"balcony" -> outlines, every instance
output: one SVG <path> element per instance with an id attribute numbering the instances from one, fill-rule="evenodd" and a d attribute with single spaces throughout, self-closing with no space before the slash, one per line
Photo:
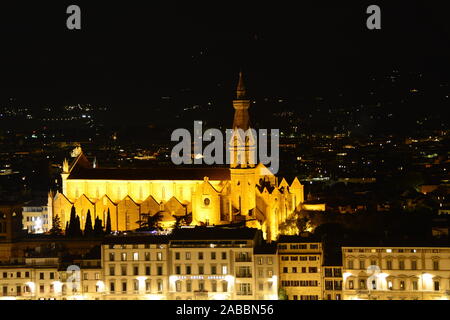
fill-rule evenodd
<path id="1" fill-rule="evenodd" d="M 239 256 L 235 258 L 235 262 L 252 262 L 252 261 L 251 257 L 244 257 L 246 256 L 239 257 Z"/>
<path id="2" fill-rule="evenodd" d="M 196 300 L 207 300 L 208 298 L 208 291 L 204 290 L 198 290 L 194 291 L 194 296 Z"/>
<path id="3" fill-rule="evenodd" d="M 356 293 L 359 295 L 365 295 L 369 294 L 369 290 L 356 290 Z"/>
<path id="4" fill-rule="evenodd" d="M 238 291 L 236 294 L 239 296 L 251 296 L 252 294 L 252 292 L 250 291 Z"/>
<path id="5" fill-rule="evenodd" d="M 252 274 L 250 273 L 237 273 L 236 276 L 236 278 L 252 278 Z"/>

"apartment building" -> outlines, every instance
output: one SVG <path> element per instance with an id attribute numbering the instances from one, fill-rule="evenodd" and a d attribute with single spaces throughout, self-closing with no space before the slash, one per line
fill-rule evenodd
<path id="1" fill-rule="evenodd" d="M 52 227 L 52 217 L 49 217 L 48 211 L 47 200 L 44 201 L 37 200 L 26 203 L 23 207 L 22 216 L 22 221 L 23 229 L 32 234 L 41 234 L 49 231 Z"/>
<path id="2" fill-rule="evenodd" d="M 160 300 L 167 299 L 167 293 L 169 289 L 168 274 L 169 243 L 167 236 L 131 236 L 116 236 L 108 237 L 102 246 L 102 265 L 105 285 L 104 292 L 107 296 L 109 300 Z"/>
<path id="3" fill-rule="evenodd" d="M 280 276 L 279 285 L 285 291 L 288 300 L 319 300 L 323 299 L 322 279 L 322 268 L 323 254 L 322 243 L 317 239 L 311 237 L 293 236 L 280 236 L 278 243 L 278 253 Z"/>
<path id="4" fill-rule="evenodd" d="M 279 278 L 278 275 L 279 270 L 277 252 L 277 244 L 263 244 L 254 248 L 255 274 L 255 280 L 256 300 L 278 300 L 278 282 Z"/>
<path id="5" fill-rule="evenodd" d="M 270 299 L 275 297 L 277 284 L 273 285 L 277 273 L 274 252 L 258 246 L 262 244 L 262 233 L 256 229 L 234 229 L 207 227 L 209 228 L 185 228 L 177 231 L 170 242 L 170 273 L 169 280 L 170 284 L 169 293 L 170 299 L 195 300 L 254 300 L 257 295 Z M 256 265 L 263 270 L 260 277 L 255 271 Z"/>
<path id="6" fill-rule="evenodd" d="M 0 300 L 54 300 L 57 293 L 60 288 L 60 276 L 58 268 L 59 262 L 59 258 L 31 258 L 26 260 L 22 265 L 0 265 Z"/>
<path id="7" fill-rule="evenodd" d="M 82 298 L 86 300 L 103 300 L 105 296 L 106 290 L 104 280 L 104 274 L 102 266 L 100 257 L 97 259 L 86 259 L 74 260 L 73 266 L 79 267 L 79 289 L 81 293 Z M 69 276 L 69 279 L 72 274 L 70 266 L 66 272 L 61 272 L 61 277 L 64 282 L 66 282 Z"/>
<path id="8" fill-rule="evenodd" d="M 342 266 L 338 265 L 334 266 L 330 265 L 326 265 L 322 267 L 323 273 L 323 300 L 342 300 L 342 286 L 343 282 L 342 271 Z"/>
<path id="9" fill-rule="evenodd" d="M 450 296 L 450 247 L 428 246 L 421 245 L 417 246 L 397 244 L 388 245 L 347 246 L 342 248 L 343 256 L 343 298 L 353 300 L 448 300 Z"/>

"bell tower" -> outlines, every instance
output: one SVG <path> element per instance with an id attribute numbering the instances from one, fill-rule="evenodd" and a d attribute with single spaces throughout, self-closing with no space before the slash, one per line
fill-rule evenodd
<path id="1" fill-rule="evenodd" d="M 234 111 L 233 131 L 229 142 L 230 160 L 231 182 L 231 196 L 232 212 L 233 216 L 238 215 L 248 218 L 254 217 L 256 204 L 255 197 L 256 181 L 256 138 L 254 130 L 251 127 L 248 109 L 250 108 L 250 102 L 247 98 L 242 72 L 239 75 L 239 80 L 236 92 L 236 98 L 233 102 Z"/>

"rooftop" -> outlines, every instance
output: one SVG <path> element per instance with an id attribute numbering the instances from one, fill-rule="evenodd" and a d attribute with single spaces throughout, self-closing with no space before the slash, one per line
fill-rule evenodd
<path id="1" fill-rule="evenodd" d="M 202 181 L 206 176 L 211 180 L 217 180 L 221 181 L 226 180 L 230 180 L 230 170 L 227 168 L 116 168 L 94 168 L 87 168 L 77 167 L 69 175 L 68 179 L 93 180 L 198 180 Z"/>

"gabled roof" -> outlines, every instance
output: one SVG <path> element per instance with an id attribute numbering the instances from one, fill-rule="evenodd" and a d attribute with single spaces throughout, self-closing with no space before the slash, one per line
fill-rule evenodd
<path id="1" fill-rule="evenodd" d="M 73 203 L 75 204 L 83 200 L 83 199 L 87 200 L 90 204 L 94 205 L 94 201 L 93 203 L 85 194 L 83 194 Z"/>
<path id="2" fill-rule="evenodd" d="M 131 200 L 132 203 L 137 207 L 139 207 L 139 204 L 133 199 L 128 195 L 125 197 L 120 201 L 119 201 L 118 205 L 122 204 L 127 200 Z"/>
<path id="3" fill-rule="evenodd" d="M 70 167 L 69 172 L 71 172 L 76 169 L 83 168 L 92 168 L 92 166 L 89 161 L 86 157 L 83 152 L 81 152 Z"/>

